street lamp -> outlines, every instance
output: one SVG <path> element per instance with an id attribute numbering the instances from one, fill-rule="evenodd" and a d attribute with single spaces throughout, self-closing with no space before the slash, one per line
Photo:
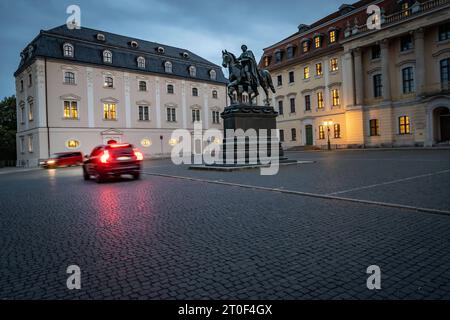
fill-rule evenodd
<path id="1" fill-rule="evenodd" d="M 327 127 L 328 140 L 327 141 L 328 148 L 329 152 L 331 150 L 330 135 L 330 125 L 331 127 L 333 125 L 333 121 L 329 120 L 331 121 L 324 121 L 323 125 Z"/>

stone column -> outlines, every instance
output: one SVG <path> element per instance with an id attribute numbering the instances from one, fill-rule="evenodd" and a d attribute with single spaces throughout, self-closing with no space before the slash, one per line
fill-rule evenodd
<path id="1" fill-rule="evenodd" d="M 424 32 L 421 28 L 414 31 L 414 38 L 415 42 L 414 46 L 415 48 L 416 64 L 415 73 L 416 81 L 415 79 L 416 87 L 416 93 L 419 97 L 424 91 L 425 77 L 425 64 L 424 41 Z"/>
<path id="2" fill-rule="evenodd" d="M 382 73 L 383 91 L 383 97 L 385 101 L 390 101 L 391 99 L 390 74 L 389 76 L 389 40 L 387 39 L 383 39 L 380 44 L 381 48 L 381 69 Z"/>
<path id="3" fill-rule="evenodd" d="M 357 105 L 361 105 L 363 104 L 363 100 L 364 94 L 363 96 L 364 84 L 363 70 L 362 61 L 362 52 L 360 48 L 356 48 L 353 52 L 354 56 L 354 60 L 355 80 L 355 104 Z"/>
<path id="4" fill-rule="evenodd" d="M 354 78 L 353 59 L 351 51 L 346 51 L 343 56 L 343 63 L 342 74 L 343 82 L 342 80 L 343 86 L 343 97 L 341 105 L 345 107 L 352 106 L 355 104 L 354 97 Z M 331 88 L 326 88 L 329 90 Z"/>

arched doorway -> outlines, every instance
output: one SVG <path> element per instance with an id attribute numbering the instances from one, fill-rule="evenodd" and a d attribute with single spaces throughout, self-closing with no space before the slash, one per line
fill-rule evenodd
<path id="1" fill-rule="evenodd" d="M 450 109 L 447 107 L 439 107 L 433 110 L 433 126 L 434 130 L 433 131 L 434 141 L 437 143 L 441 143 L 450 142 Z"/>

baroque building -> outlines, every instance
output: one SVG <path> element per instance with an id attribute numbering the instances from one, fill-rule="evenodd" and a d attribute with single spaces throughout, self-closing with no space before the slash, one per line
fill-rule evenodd
<path id="1" fill-rule="evenodd" d="M 14 75 L 16 80 L 17 114 L 18 123 L 17 142 L 18 162 L 24 166 L 37 166 L 40 160 L 58 152 L 81 151 L 87 154 L 97 145 L 113 140 L 132 143 L 140 148 L 145 155 L 168 154 L 175 142 L 170 139 L 172 130 L 180 128 L 193 130 L 195 122 L 202 121 L 203 129 L 214 128 L 221 129 L 220 114 L 226 105 L 226 80 L 220 67 L 187 50 L 87 28 L 70 30 L 65 25 L 42 32 L 22 51 L 20 64 Z"/>
<path id="2" fill-rule="evenodd" d="M 360 147 L 431 146 L 450 143 L 450 0 L 400 0 L 383 0 L 373 1 L 363 0 L 352 4 L 343 4 L 337 11 L 310 25 L 300 25 L 297 32 L 285 39 L 266 48 L 260 62 L 260 67 L 268 69 L 272 74 L 277 93 L 271 98 L 280 115 L 277 121 L 284 147 L 313 146 L 325 148 L 329 135 L 332 148 Z M 380 14 L 374 15 L 367 11 L 370 5 L 378 6 Z M 381 28 L 372 28 L 379 22 Z"/>

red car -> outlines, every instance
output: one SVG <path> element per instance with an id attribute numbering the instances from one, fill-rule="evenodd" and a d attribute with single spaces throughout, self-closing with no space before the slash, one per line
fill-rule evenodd
<path id="1" fill-rule="evenodd" d="M 61 153 L 56 153 L 52 155 L 49 159 L 45 160 L 42 164 L 43 167 L 47 169 L 52 168 L 82 165 L 84 160 L 83 158 L 83 154 L 80 152 L 65 152 Z"/>
<path id="2" fill-rule="evenodd" d="M 122 175 L 127 174 L 132 175 L 134 179 L 139 179 L 143 160 L 143 155 L 139 150 L 134 148 L 132 144 L 126 143 L 110 143 L 112 144 L 96 146 L 83 164 L 83 176 L 85 180 L 89 180 L 93 176 L 97 182 L 101 182 L 110 177 L 119 177 Z"/>

